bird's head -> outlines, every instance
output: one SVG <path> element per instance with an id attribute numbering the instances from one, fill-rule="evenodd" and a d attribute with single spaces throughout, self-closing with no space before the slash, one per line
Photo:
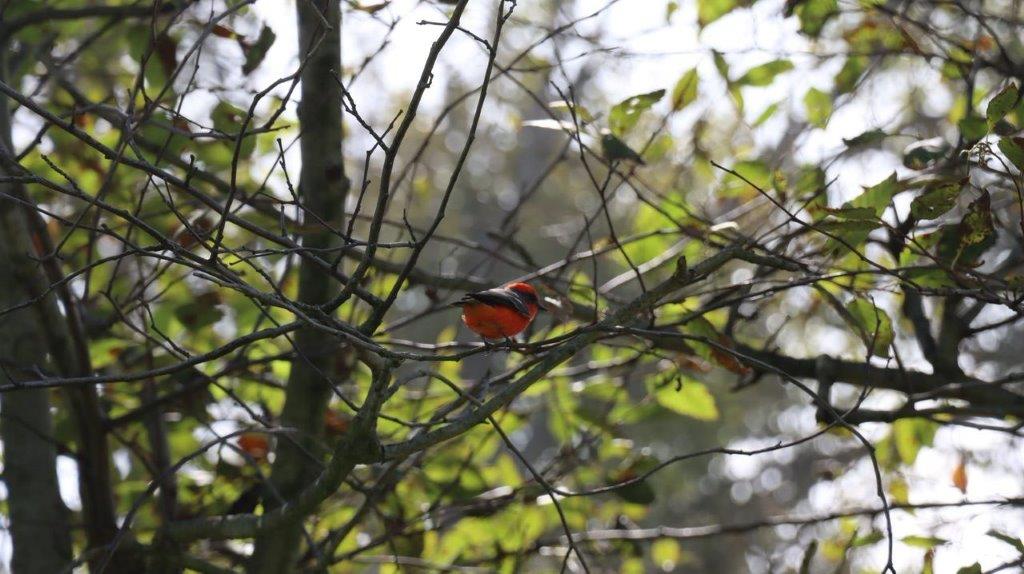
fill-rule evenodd
<path id="1" fill-rule="evenodd" d="M 513 292 L 525 302 L 539 307 L 539 298 L 535 289 L 527 283 L 521 282 L 516 282 L 506 285 L 506 288 Z"/>

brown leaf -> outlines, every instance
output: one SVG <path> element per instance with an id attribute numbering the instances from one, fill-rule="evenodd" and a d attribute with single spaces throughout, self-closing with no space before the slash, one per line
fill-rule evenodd
<path id="1" fill-rule="evenodd" d="M 238 437 L 237 442 L 238 447 L 250 456 L 257 461 L 265 460 L 269 452 L 269 442 L 265 434 L 259 433 L 247 433 Z"/>
<path id="2" fill-rule="evenodd" d="M 177 48 L 177 42 L 167 34 L 163 33 L 156 37 L 154 43 L 155 50 L 166 75 L 170 78 L 177 66 L 176 54 Z"/>
<path id="3" fill-rule="evenodd" d="M 727 352 L 717 347 L 711 346 L 711 355 L 720 366 L 736 374 L 745 375 L 751 373 L 752 369 L 744 364 L 732 353 Z M 731 349 L 734 348 L 733 341 L 724 335 L 720 335 L 718 341 L 721 346 Z"/>
<path id="4" fill-rule="evenodd" d="M 75 113 L 73 116 L 73 122 L 75 126 L 84 130 L 91 128 L 93 124 L 93 117 L 91 114 L 83 113 Z"/>
<path id="5" fill-rule="evenodd" d="M 44 257 L 46 254 L 46 249 L 43 237 L 40 236 L 40 234 L 33 232 L 31 235 L 31 239 L 35 255 L 39 257 Z"/>
<path id="6" fill-rule="evenodd" d="M 188 121 L 183 118 L 179 116 L 172 121 L 173 126 L 178 129 L 182 131 L 187 133 L 191 133 L 190 125 Z"/>
<path id="7" fill-rule="evenodd" d="M 966 468 L 966 462 L 962 456 L 958 464 L 955 468 L 952 474 L 952 482 L 961 493 L 966 494 L 968 484 L 968 480 Z"/>
<path id="8" fill-rule="evenodd" d="M 687 355 L 680 354 L 675 357 L 674 361 L 680 368 L 701 373 L 711 372 L 712 368 L 707 362 L 703 361 L 696 357 Z"/>
<path id="9" fill-rule="evenodd" d="M 328 410 L 325 414 L 325 430 L 326 434 L 336 436 L 342 435 L 348 430 L 350 422 L 350 417 L 332 410 Z"/>
<path id="10" fill-rule="evenodd" d="M 440 300 L 440 296 L 436 287 L 428 285 L 425 289 L 425 294 L 428 299 L 432 303 L 437 304 Z"/>
<path id="11" fill-rule="evenodd" d="M 181 230 L 175 237 L 175 240 L 182 249 L 190 249 L 203 241 L 208 237 L 213 225 L 212 221 L 204 214 L 190 224 L 191 229 L 186 228 Z"/>
<path id="12" fill-rule="evenodd" d="M 211 31 L 213 35 L 218 37 L 225 38 L 234 38 L 238 35 L 233 30 L 225 26 L 219 24 L 215 24 Z"/>
<path id="13" fill-rule="evenodd" d="M 389 4 L 390 0 L 386 1 L 372 4 L 363 5 L 363 4 L 353 6 L 354 9 L 365 12 L 371 14 L 375 13 L 380 10 L 384 8 Z"/>

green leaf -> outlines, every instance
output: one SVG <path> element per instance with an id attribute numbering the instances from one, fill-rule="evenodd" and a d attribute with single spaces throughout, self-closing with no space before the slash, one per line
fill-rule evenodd
<path id="1" fill-rule="evenodd" d="M 734 100 L 737 109 L 740 114 L 743 114 L 745 107 L 745 100 L 743 96 L 740 84 L 732 83 L 728 85 L 729 96 Z"/>
<path id="2" fill-rule="evenodd" d="M 935 246 L 934 253 L 938 260 L 946 265 L 964 268 L 969 268 L 977 266 L 980 256 L 995 243 L 995 232 L 986 234 L 976 243 L 966 243 L 963 238 L 970 232 L 963 221 L 953 225 L 943 225 L 935 232 L 921 236 L 918 241 L 924 246 Z"/>
<path id="3" fill-rule="evenodd" d="M 666 94 L 664 89 L 630 97 L 613 106 L 609 114 L 609 127 L 614 134 L 620 137 L 626 134 L 637 122 L 641 114 L 660 100 Z"/>
<path id="4" fill-rule="evenodd" d="M 882 532 L 874 530 L 865 535 L 857 537 L 851 541 L 850 546 L 853 547 L 861 547 L 874 544 L 882 540 L 883 536 Z"/>
<path id="5" fill-rule="evenodd" d="M 222 318 L 225 313 L 218 307 L 219 297 L 215 291 L 197 297 L 195 300 L 180 305 L 174 309 L 174 314 L 178 321 L 190 331 L 196 331 L 214 324 Z"/>
<path id="6" fill-rule="evenodd" d="M 670 1 L 666 4 L 665 15 L 665 19 L 666 23 L 670 23 L 673 15 L 679 8 L 679 3 L 675 1 Z"/>
<path id="7" fill-rule="evenodd" d="M 949 211 L 956 205 L 956 201 L 963 186 L 963 182 L 941 184 L 927 190 L 912 201 L 910 209 L 913 216 L 918 219 L 925 220 L 934 219 Z"/>
<path id="8" fill-rule="evenodd" d="M 865 189 L 863 193 L 845 204 L 844 207 L 871 207 L 875 212 L 876 216 L 880 217 L 890 203 L 894 195 L 903 189 L 897 178 L 897 174 L 894 172 L 890 176 L 881 182 Z"/>
<path id="9" fill-rule="evenodd" d="M 800 167 L 797 172 L 796 177 L 792 178 L 790 189 L 799 196 L 817 193 L 825 187 L 826 183 L 826 173 L 819 167 L 811 165 L 805 165 Z"/>
<path id="10" fill-rule="evenodd" d="M 838 13 L 838 4 L 837 0 L 806 0 L 798 5 L 795 10 L 800 22 L 800 32 L 811 37 L 818 37 L 826 22 L 832 17 Z"/>
<path id="11" fill-rule="evenodd" d="M 897 476 L 890 480 L 889 487 L 890 495 L 894 504 L 909 504 L 909 486 L 907 482 L 904 478 Z"/>
<path id="12" fill-rule="evenodd" d="M 709 339 L 707 340 L 717 341 L 720 335 L 715 327 L 706 317 L 700 316 L 688 322 L 684 327 L 684 331 L 688 334 Z M 695 350 L 703 359 L 712 360 L 711 346 L 705 343 L 696 341 L 691 344 Z"/>
<path id="13" fill-rule="evenodd" d="M 736 355 L 731 351 L 734 347 L 733 341 L 728 337 L 718 332 L 716 328 L 707 318 L 702 316 L 688 321 L 683 330 L 689 334 L 708 339 L 708 343 L 695 341 L 691 343 L 694 350 L 703 358 L 712 362 L 725 369 L 737 374 L 747 374 L 750 369 L 738 359 Z"/>
<path id="14" fill-rule="evenodd" d="M 940 71 L 944 79 L 951 81 L 956 81 L 961 80 L 965 77 L 964 72 L 965 65 L 949 60 L 945 60 L 940 67 Z"/>
<path id="15" fill-rule="evenodd" d="M 803 102 L 806 110 L 808 121 L 814 126 L 820 128 L 825 128 L 833 110 L 832 105 L 832 99 L 829 94 L 816 88 L 811 88 L 805 95 Z"/>
<path id="16" fill-rule="evenodd" d="M 825 208 L 825 211 L 829 214 L 844 220 L 877 222 L 878 218 L 874 209 L 870 207 L 842 207 L 840 208 Z"/>
<path id="17" fill-rule="evenodd" d="M 211 118 L 215 129 L 225 133 L 232 133 L 237 132 L 243 119 L 247 116 L 247 112 L 225 101 L 220 101 L 217 105 L 211 112 Z"/>
<path id="18" fill-rule="evenodd" d="M 770 119 L 778 111 L 779 107 L 779 103 L 776 102 L 769 105 L 765 109 L 755 120 L 752 125 L 752 127 L 758 127 L 762 125 Z"/>
<path id="19" fill-rule="evenodd" d="M 1024 138 L 1014 138 L 1004 137 L 999 139 L 998 148 L 1016 168 L 1024 173 Z"/>
<path id="20" fill-rule="evenodd" d="M 612 475 L 607 481 L 612 484 L 617 484 L 636 479 L 657 467 L 660 462 L 657 458 L 647 453 L 647 449 L 642 449 L 639 455 L 629 457 L 622 468 Z M 648 505 L 654 502 L 656 498 L 656 492 L 647 479 L 619 488 L 613 491 L 618 496 L 627 502 L 634 504 Z"/>
<path id="21" fill-rule="evenodd" d="M 852 92 L 856 87 L 861 76 L 867 68 L 867 61 L 865 57 L 861 56 L 851 56 L 845 61 L 843 66 L 834 79 L 834 90 L 837 96 Z"/>
<path id="22" fill-rule="evenodd" d="M 749 70 L 742 76 L 738 79 L 736 83 L 747 86 L 761 87 L 770 85 L 778 75 L 792 70 L 794 67 L 793 63 L 787 60 L 775 60 L 754 67 Z"/>
<path id="23" fill-rule="evenodd" d="M 799 572 L 799 574 L 810 574 L 812 562 L 817 550 L 817 540 L 812 540 L 808 546 L 801 561 Z"/>
<path id="24" fill-rule="evenodd" d="M 573 105 L 571 110 L 570 108 L 570 104 L 563 100 L 556 100 L 548 103 L 548 107 L 551 111 L 566 112 L 570 113 L 574 112 L 577 118 L 583 123 L 590 123 L 594 121 L 594 118 L 587 108 L 577 103 Z M 524 126 L 529 122 L 523 122 Z M 570 130 L 571 131 L 575 129 L 573 126 Z"/>
<path id="25" fill-rule="evenodd" d="M 902 273 L 903 278 L 907 281 L 922 287 L 951 287 L 956 285 L 956 282 L 946 271 L 938 269 L 911 269 Z"/>
<path id="26" fill-rule="evenodd" d="M 960 245 L 964 246 L 981 244 L 991 237 L 994 232 L 994 228 L 991 210 L 991 199 L 988 191 L 983 191 L 981 196 L 970 204 L 966 213 L 960 224 Z"/>
<path id="27" fill-rule="evenodd" d="M 732 170 L 743 177 L 741 178 L 728 173 L 723 181 L 724 185 L 720 191 L 722 196 L 736 196 L 752 191 L 751 184 L 763 190 L 768 190 L 771 186 L 772 172 L 764 162 L 758 161 L 739 161 L 732 166 Z"/>
<path id="28" fill-rule="evenodd" d="M 930 167 L 934 165 L 947 156 L 951 150 L 951 146 L 941 137 L 928 139 L 915 142 L 909 145 L 904 149 L 903 156 L 903 163 L 907 168 L 915 170 L 921 170 Z"/>
<path id="29" fill-rule="evenodd" d="M 873 230 L 881 226 L 880 222 L 876 220 L 864 220 L 853 219 L 849 220 L 829 220 L 815 224 L 816 229 L 829 234 L 841 240 L 840 241 L 830 238 L 827 249 L 830 251 L 849 246 L 855 249 L 861 246 Z"/>
<path id="30" fill-rule="evenodd" d="M 960 132 L 967 144 L 972 144 L 984 138 L 988 131 L 986 120 L 973 114 L 958 121 L 958 127 Z"/>
<path id="31" fill-rule="evenodd" d="M 846 305 L 847 317 L 844 317 L 854 328 L 857 333 L 872 350 L 873 355 L 885 358 L 889 357 L 889 348 L 893 341 L 894 335 L 892 321 L 885 311 L 877 307 L 868 299 L 856 298 Z"/>
<path id="32" fill-rule="evenodd" d="M 740 4 L 735 0 L 697 0 L 698 20 L 698 25 L 702 28 L 730 12 Z"/>
<path id="33" fill-rule="evenodd" d="M 673 88 L 671 97 L 672 107 L 674 111 L 680 110 L 696 100 L 698 92 L 699 76 L 696 68 L 692 68 L 682 75 Z"/>
<path id="34" fill-rule="evenodd" d="M 873 129 L 864 132 L 850 139 L 843 139 L 843 143 L 849 148 L 871 145 L 883 141 L 887 137 L 887 133 L 883 130 L 879 129 Z"/>
<path id="35" fill-rule="evenodd" d="M 901 542 L 910 546 L 927 549 L 929 549 L 948 543 L 946 539 L 930 536 L 920 536 L 912 535 L 901 538 Z"/>
<path id="36" fill-rule="evenodd" d="M 935 422 L 919 418 L 901 419 L 892 424 L 892 432 L 895 446 L 901 462 L 907 465 L 913 464 L 921 448 L 925 446 L 931 446 L 938 426 Z"/>
<path id="37" fill-rule="evenodd" d="M 1024 555 L 1024 541 L 1020 539 L 995 530 L 990 530 L 987 534 L 990 536 L 1008 544 L 1016 548 L 1018 552 Z"/>
<path id="38" fill-rule="evenodd" d="M 683 377 L 678 391 L 676 385 L 668 384 L 657 390 L 655 394 L 656 401 L 662 406 L 679 414 L 705 421 L 713 421 L 719 419 L 719 412 L 714 398 L 704 384 Z"/>
<path id="39" fill-rule="evenodd" d="M 247 117 L 247 112 L 225 101 L 220 101 L 210 114 L 215 129 L 226 134 L 235 135 L 241 129 L 243 120 Z M 240 150 L 240 158 L 248 158 L 255 150 L 256 138 L 254 134 L 248 134 L 243 138 Z M 212 143 L 214 147 L 227 148 L 232 155 L 236 141 L 219 140 Z M 224 163 L 230 164 L 230 156 Z"/>
<path id="40" fill-rule="evenodd" d="M 147 27 L 131 27 L 124 30 L 125 38 L 129 43 L 131 54 L 139 59 L 141 65 L 143 55 L 151 53 L 153 57 L 147 61 L 143 70 L 143 75 L 151 96 L 167 87 L 169 94 L 173 96 L 173 84 L 168 86 L 167 82 L 178 65 L 177 57 L 178 39 L 165 32 L 153 35 Z"/>
<path id="41" fill-rule="evenodd" d="M 727 84 L 731 84 L 729 66 L 722 53 L 716 50 L 712 50 L 713 60 L 716 68 L 720 75 Z"/>
<path id="42" fill-rule="evenodd" d="M 239 42 L 246 57 L 242 70 L 245 75 L 249 74 L 257 68 L 265 58 L 266 54 L 276 39 L 276 35 L 270 27 L 264 25 L 261 30 L 256 42 L 252 44 L 246 44 L 239 38 Z"/>
<path id="43" fill-rule="evenodd" d="M 960 568 L 957 572 L 957 574 L 983 574 L 983 571 L 979 563 L 976 563 L 972 565 Z"/>
<path id="44" fill-rule="evenodd" d="M 653 503 L 656 499 L 656 493 L 647 480 L 628 485 L 617 489 L 613 492 L 622 499 L 632 504 L 649 505 Z"/>
<path id="45" fill-rule="evenodd" d="M 1013 135 L 1019 131 L 1016 126 L 1004 119 L 997 122 L 992 131 L 997 135 L 1004 136 Z M 1020 108 L 1018 105 L 1018 115 L 1020 112 Z"/>
<path id="46" fill-rule="evenodd" d="M 648 161 L 656 161 L 667 156 L 672 151 L 675 142 L 670 133 L 662 133 L 651 141 L 645 152 Z"/>
<path id="47" fill-rule="evenodd" d="M 162 126 L 167 125 L 173 125 L 173 119 L 159 112 L 156 116 L 161 122 L 147 122 L 142 125 L 138 135 L 147 142 L 174 153 L 179 153 L 191 145 L 191 140 L 179 132 L 170 132 Z"/>
<path id="48" fill-rule="evenodd" d="M 668 538 L 657 540 L 651 544 L 651 559 L 654 564 L 666 572 L 674 570 L 676 565 L 680 561 L 682 554 L 678 541 Z"/>
<path id="49" fill-rule="evenodd" d="M 1003 88 L 999 93 L 990 100 L 986 112 L 986 118 L 989 129 L 994 128 L 997 123 L 1017 104 L 1019 97 L 1018 87 L 1014 84 L 1010 83 Z"/>
<path id="50" fill-rule="evenodd" d="M 638 153 L 632 149 L 620 139 L 611 133 L 604 134 L 601 139 L 603 155 L 608 162 L 622 161 L 635 162 L 643 166 L 644 162 Z"/>

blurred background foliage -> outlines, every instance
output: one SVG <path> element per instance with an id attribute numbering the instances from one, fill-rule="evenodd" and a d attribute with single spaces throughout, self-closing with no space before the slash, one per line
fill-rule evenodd
<path id="1" fill-rule="evenodd" d="M 804 391 L 728 349 L 754 349 L 803 360 L 825 355 L 883 368 L 998 381 L 1018 395 L 1021 238 L 1020 167 L 1024 165 L 1024 105 L 1015 87 L 1024 59 L 1018 2 L 786 0 L 596 1 L 519 2 L 505 26 L 479 127 L 441 223 L 374 339 L 392 349 L 442 354 L 476 344 L 446 304 L 470 288 L 528 276 L 562 311 L 540 317 L 524 340 L 545 342 L 589 323 L 579 310 L 596 306 L 595 319 L 671 275 L 677 257 L 695 265 L 737 237 L 751 238 L 792 264 L 791 275 L 763 265 L 730 265 L 658 308 L 657 322 L 694 338 L 681 349 L 658 349 L 642 338 L 617 337 L 591 345 L 497 414 L 496 421 L 548 483 L 576 492 L 629 481 L 680 455 L 719 447 L 763 454 L 711 454 L 668 465 L 643 480 L 603 494 L 560 498 L 570 530 L 644 533 L 580 543 L 591 571 L 770 572 L 879 571 L 888 558 L 872 460 L 850 432 L 837 427 L 805 443 L 770 448 L 814 434 L 826 419 Z M 167 367 L 171 374 L 103 385 L 99 394 L 111 443 L 117 511 L 123 516 L 139 503 L 130 531 L 148 545 L 164 521 L 257 510 L 277 440 L 274 432 L 295 355 L 288 337 L 258 339 L 184 370 L 173 366 L 295 317 L 242 291 L 217 285 L 185 252 L 207 258 L 222 199 L 234 192 L 237 223 L 226 225 L 222 260 L 256 292 L 298 297 L 298 258 L 275 237 L 299 243 L 326 224 L 303 217 L 294 200 L 302 160 L 292 80 L 298 61 L 293 2 L 174 1 L 128 17 L 20 18 L 99 5 L 94 2 L 13 0 L 2 5 L 8 52 L 5 82 L 68 125 L 61 127 L 13 104 L 14 155 L 26 172 L 61 186 L 27 185 L 82 317 L 93 371 L 116 379 Z M 330 571 L 412 571 L 462 567 L 484 571 L 559 571 L 567 550 L 557 506 L 491 426 L 485 424 L 396 464 L 360 466 L 305 524 L 314 541 L 329 540 Z M 832 403 L 886 414 L 858 425 L 873 443 L 887 501 L 898 506 L 938 502 L 951 508 L 891 511 L 898 571 L 953 572 L 978 562 L 987 570 L 1021 559 L 1022 514 L 1011 506 L 956 506 L 966 500 L 1017 499 L 1023 494 L 1019 404 L 905 403 L 906 391 L 864 379 L 833 388 Z M 468 135 L 498 3 L 469 1 L 461 31 L 442 52 L 397 164 L 378 259 L 360 286 L 385 298 L 414 242 L 431 226 Z M 351 96 L 345 103 L 380 134 L 406 108 L 430 44 L 453 9 L 449 3 L 397 0 L 373 3 L 343 1 L 342 69 L 335 71 Z M 531 364 L 531 354 L 489 350 L 456 362 L 409 362 L 394 373 L 401 384 L 382 412 L 377 429 L 384 443 L 401 442 L 456 397 L 442 379 L 464 389 Z M 382 158 L 372 137 L 350 113 L 344 126 L 345 170 L 352 183 L 342 224 L 352 238 L 367 236 Z M 155 409 L 166 428 L 167 456 L 174 463 L 213 440 L 242 431 L 177 468 L 175 516 L 165 517 L 149 491 L 159 462 L 144 421 Z M 347 429 L 371 375 L 358 361 L 329 404 L 320 459 Z M 53 394 L 55 434 L 64 502 L 79 511 L 72 457 L 79 441 L 63 395 Z M 239 568 L 251 546 L 211 540 L 190 550 L 209 564 Z M 176 173 L 201 194 L 176 187 L 83 141 L 76 129 L 121 156 Z M 372 309 L 352 298 L 335 315 L 358 326 Z M 352 352 L 339 344 L 335 362 L 352 365 Z M 331 537 L 355 518 L 355 527 L 339 540 Z M 299 564 L 312 569 L 317 559 L 306 551 Z M 175 243 L 162 246 L 143 226 Z M 922 319 L 937 335 L 918 333 Z"/>

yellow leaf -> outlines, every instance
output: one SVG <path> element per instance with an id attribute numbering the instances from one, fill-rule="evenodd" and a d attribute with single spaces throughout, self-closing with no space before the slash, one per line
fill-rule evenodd
<path id="1" fill-rule="evenodd" d="M 674 385 L 667 385 L 657 391 L 655 395 L 656 401 L 662 406 L 679 414 L 706 421 L 713 421 L 719 419 L 719 414 L 714 397 L 702 383 L 684 377 L 679 380 L 678 388 Z"/>

